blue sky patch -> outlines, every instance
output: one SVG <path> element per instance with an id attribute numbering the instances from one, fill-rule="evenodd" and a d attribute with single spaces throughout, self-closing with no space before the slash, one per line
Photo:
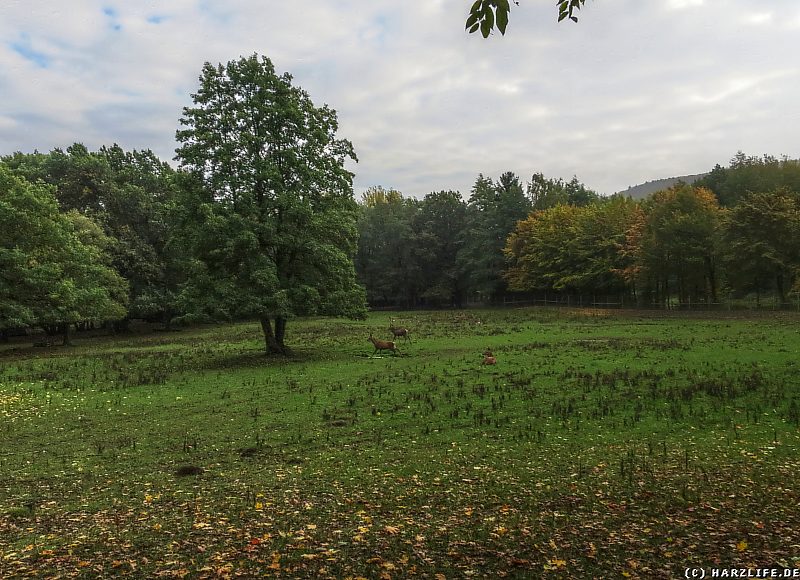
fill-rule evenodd
<path id="1" fill-rule="evenodd" d="M 41 68 L 47 68 L 51 62 L 50 58 L 42 52 L 36 50 L 32 47 L 29 35 L 23 34 L 19 40 L 15 42 L 9 43 L 10 48 L 27 60 L 35 64 Z"/>
<path id="2" fill-rule="evenodd" d="M 111 28 L 116 31 L 120 31 L 122 27 L 117 20 L 119 15 L 117 10 L 111 7 L 105 7 L 103 10 L 103 14 L 107 16 L 111 21 Z"/>

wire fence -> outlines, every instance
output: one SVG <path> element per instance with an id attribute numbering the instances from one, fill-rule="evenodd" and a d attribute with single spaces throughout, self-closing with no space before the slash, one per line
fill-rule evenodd
<path id="1" fill-rule="evenodd" d="M 501 305 L 510 307 L 521 306 L 551 306 L 599 308 L 608 309 L 643 309 L 686 311 L 750 310 L 757 311 L 800 311 L 800 295 L 793 301 L 781 301 L 778 297 L 758 298 L 732 298 L 716 302 L 687 300 L 682 302 L 675 298 L 665 301 L 642 302 L 634 297 L 585 296 L 581 295 L 545 295 L 530 297 L 505 296 Z M 485 303 L 475 302 L 469 306 L 488 305 Z"/>

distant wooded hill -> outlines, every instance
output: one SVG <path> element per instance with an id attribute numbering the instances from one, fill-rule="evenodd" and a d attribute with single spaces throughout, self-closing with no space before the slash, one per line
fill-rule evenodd
<path id="1" fill-rule="evenodd" d="M 680 181 L 685 183 L 690 184 L 708 175 L 708 172 L 699 174 L 667 178 L 646 182 L 642 184 L 630 187 L 626 190 L 618 192 L 624 195 L 629 196 L 634 199 L 643 199 L 654 192 L 670 188 Z"/>

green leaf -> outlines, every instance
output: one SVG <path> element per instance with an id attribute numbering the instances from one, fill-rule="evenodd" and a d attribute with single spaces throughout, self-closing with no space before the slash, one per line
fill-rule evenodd
<path id="1" fill-rule="evenodd" d="M 497 13 L 497 28 L 503 36 L 505 33 L 508 22 L 508 11 L 501 10 L 498 6 Z"/>
<path id="2" fill-rule="evenodd" d="M 484 17 L 481 26 L 481 32 L 484 38 L 487 38 L 491 31 L 494 26 L 494 15 L 491 8 L 487 7 L 484 13 Z"/>
<path id="3" fill-rule="evenodd" d="M 470 28 L 469 33 L 473 33 L 477 31 L 480 27 L 480 23 L 478 22 L 477 22 Z"/>
<path id="4" fill-rule="evenodd" d="M 476 30 L 479 25 L 478 20 L 480 16 L 476 11 L 475 13 L 471 13 L 466 22 L 465 28 L 470 28 L 474 26 Z M 470 30 L 471 33 L 475 30 Z"/>

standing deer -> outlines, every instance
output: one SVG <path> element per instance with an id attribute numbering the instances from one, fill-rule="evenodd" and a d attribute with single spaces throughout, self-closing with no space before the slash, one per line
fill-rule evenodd
<path id="1" fill-rule="evenodd" d="M 394 327 L 394 318 L 390 318 L 391 321 L 389 329 L 392 333 L 395 338 L 404 337 L 406 341 L 410 341 L 409 330 L 404 327 Z"/>
<path id="2" fill-rule="evenodd" d="M 379 351 L 388 350 L 392 351 L 396 356 L 399 352 L 394 342 L 390 341 L 385 341 L 374 338 L 371 332 L 368 340 L 374 345 L 375 349 L 373 355 L 379 352 Z"/>

